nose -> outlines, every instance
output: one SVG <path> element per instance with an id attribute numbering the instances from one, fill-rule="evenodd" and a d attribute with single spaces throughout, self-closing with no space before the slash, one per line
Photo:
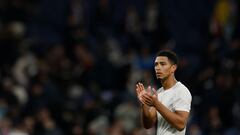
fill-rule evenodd
<path id="1" fill-rule="evenodd" d="M 160 72 L 160 68 L 159 67 L 155 67 L 155 72 Z"/>
<path id="2" fill-rule="evenodd" d="M 155 70 L 159 70 L 160 68 L 160 66 L 159 65 L 155 65 Z"/>

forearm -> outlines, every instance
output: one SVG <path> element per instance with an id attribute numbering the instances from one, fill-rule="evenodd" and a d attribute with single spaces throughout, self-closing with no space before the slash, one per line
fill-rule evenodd
<path id="1" fill-rule="evenodd" d="M 141 110 L 141 117 L 142 123 L 144 127 L 144 128 L 148 129 L 152 127 L 154 124 L 154 120 L 153 116 L 152 116 L 150 111 L 150 107 L 149 107 L 146 105 L 142 105 Z"/>
<path id="2" fill-rule="evenodd" d="M 183 117 L 182 119 L 182 117 L 178 115 L 174 112 L 171 111 L 160 102 L 158 101 L 157 100 L 154 104 L 154 106 L 157 112 L 158 111 L 162 116 L 162 117 L 174 127 L 178 130 L 180 131 L 184 129 L 185 125 L 185 121 Z"/>

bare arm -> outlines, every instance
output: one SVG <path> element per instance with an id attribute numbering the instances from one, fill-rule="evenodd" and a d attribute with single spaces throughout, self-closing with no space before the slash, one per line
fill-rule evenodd
<path id="1" fill-rule="evenodd" d="M 152 127 L 153 127 L 156 122 L 157 115 L 156 113 L 156 109 L 154 107 L 150 107 L 148 106 L 143 104 L 141 108 L 141 117 L 142 123 L 144 127 L 144 128 L 148 129 Z"/>
<path id="2" fill-rule="evenodd" d="M 167 121 L 174 127 L 178 130 L 180 131 L 184 129 L 186 125 L 187 120 L 189 115 L 189 112 L 183 111 L 178 111 L 172 112 L 161 103 L 162 102 L 156 101 L 154 104 L 154 106 L 158 112 L 162 115 L 163 118 Z"/>
<path id="3" fill-rule="evenodd" d="M 186 125 L 187 120 L 189 115 L 189 112 L 183 111 L 177 111 L 173 112 L 171 111 L 166 107 L 157 99 L 157 95 L 156 94 L 152 96 L 152 95 L 145 93 L 147 94 L 143 94 L 142 97 L 144 103 L 155 108 L 157 112 L 158 111 L 161 114 L 163 118 L 167 121 L 174 127 L 178 130 L 180 131 L 184 129 Z"/>

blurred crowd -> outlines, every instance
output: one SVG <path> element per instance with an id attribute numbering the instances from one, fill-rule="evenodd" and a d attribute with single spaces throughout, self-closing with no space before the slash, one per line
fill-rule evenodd
<path id="1" fill-rule="evenodd" d="M 160 82 L 155 78 L 153 65 L 155 54 L 162 49 L 171 49 L 179 55 L 180 61 L 176 75 L 177 80 L 183 82 L 190 90 L 193 97 L 192 108 L 187 128 L 187 135 L 240 135 L 240 7 L 240 2 L 236 0 L 180 0 L 52 0 L 0 0 L 0 135 L 147 135 L 155 134 L 155 129 L 143 129 L 140 122 L 139 104 L 135 95 L 135 85 L 139 80 L 146 85 L 151 85 L 157 88 L 161 87 Z"/>

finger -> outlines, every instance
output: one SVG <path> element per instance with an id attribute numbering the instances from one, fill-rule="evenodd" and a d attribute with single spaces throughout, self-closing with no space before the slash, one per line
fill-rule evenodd
<path id="1" fill-rule="evenodd" d="M 140 102 L 140 103 L 145 104 L 146 104 L 146 102 L 140 95 L 138 98 Z"/>
<path id="2" fill-rule="evenodd" d="M 148 94 L 151 94 L 151 86 L 148 86 L 147 91 Z"/>
<path id="3" fill-rule="evenodd" d="M 147 94 L 143 94 L 141 97 L 142 99 L 150 101 L 152 99 L 151 96 L 152 95 L 150 95 L 146 93 Z"/>
<path id="4" fill-rule="evenodd" d="M 136 86 L 136 91 L 138 96 L 140 93 L 140 89 L 137 83 Z"/>
<path id="5" fill-rule="evenodd" d="M 140 91 L 140 88 L 138 82 L 136 85 L 136 90 Z"/>
<path id="6" fill-rule="evenodd" d="M 139 83 L 139 85 L 141 89 L 141 91 L 145 91 L 144 85 L 141 83 Z"/>
<path id="7" fill-rule="evenodd" d="M 143 98 L 141 98 L 140 102 L 143 104 L 148 105 L 149 103 L 149 101 Z"/>
<path id="8" fill-rule="evenodd" d="M 137 92 L 137 97 L 140 101 L 141 100 L 141 96 L 142 94 L 140 93 L 142 92 Z M 137 90 L 139 91 L 139 89 Z"/>
<path id="9" fill-rule="evenodd" d="M 155 88 L 152 88 L 152 90 L 155 96 L 159 95 L 158 94 Z"/>
<path id="10" fill-rule="evenodd" d="M 137 96 L 137 97 L 140 102 L 141 102 L 141 97 L 142 93 L 140 89 L 138 84 L 136 84 L 136 90 L 135 88 Z"/>
<path id="11" fill-rule="evenodd" d="M 142 86 L 138 83 L 136 86 L 138 89 L 139 94 L 143 91 L 145 91 L 140 87 Z"/>
<path id="12" fill-rule="evenodd" d="M 142 103 L 146 105 L 151 106 L 151 102 L 147 100 L 142 100 Z"/>

